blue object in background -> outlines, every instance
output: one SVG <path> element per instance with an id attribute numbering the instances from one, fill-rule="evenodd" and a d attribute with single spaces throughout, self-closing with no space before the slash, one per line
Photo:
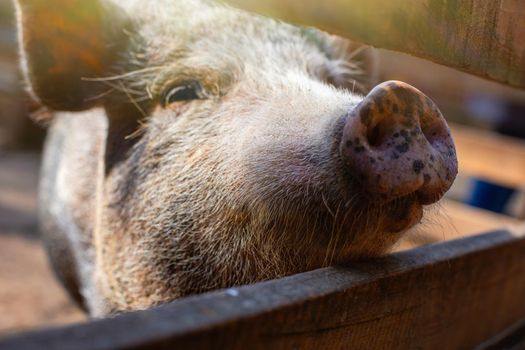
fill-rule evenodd
<path id="1" fill-rule="evenodd" d="M 494 125 L 494 130 L 499 133 L 505 135 L 525 139 L 525 103 L 512 100 L 503 100 L 496 96 L 478 95 L 472 95 L 467 100 L 466 108 L 470 115 L 477 118 Z M 516 191 L 515 189 L 495 184 L 479 179 L 475 179 L 470 197 L 466 202 L 473 206 L 493 211 L 499 213 L 503 213 L 507 204 L 512 196 Z"/>
<path id="2" fill-rule="evenodd" d="M 477 207 L 493 211 L 499 213 L 503 213 L 507 203 L 514 193 L 516 192 L 515 189 L 498 185 L 479 179 L 475 179 L 470 197 L 467 201 L 468 204 Z"/>

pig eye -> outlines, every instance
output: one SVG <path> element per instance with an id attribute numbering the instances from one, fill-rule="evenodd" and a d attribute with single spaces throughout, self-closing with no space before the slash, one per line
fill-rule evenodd
<path id="1" fill-rule="evenodd" d="M 203 99 L 206 97 L 204 93 L 200 83 L 196 81 L 185 82 L 184 84 L 169 88 L 163 95 L 161 98 L 162 107 L 166 107 L 177 102 L 194 100 L 199 99 Z"/>

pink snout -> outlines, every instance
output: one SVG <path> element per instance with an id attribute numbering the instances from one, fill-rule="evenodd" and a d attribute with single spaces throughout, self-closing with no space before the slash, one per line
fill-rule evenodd
<path id="1" fill-rule="evenodd" d="M 415 193 L 421 204 L 429 204 L 438 200 L 451 186 L 456 176 L 458 167 L 455 148 L 447 123 L 434 103 L 420 91 L 405 83 L 397 81 L 389 81 L 378 85 L 351 111 L 344 128 L 340 149 L 340 153 L 349 173 L 362 184 L 363 190 L 371 195 L 377 195 L 387 201 Z"/>

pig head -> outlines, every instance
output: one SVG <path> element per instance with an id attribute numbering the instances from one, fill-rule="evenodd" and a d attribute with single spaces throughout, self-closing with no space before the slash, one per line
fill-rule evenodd
<path id="1" fill-rule="evenodd" d="M 436 202 L 450 188 L 457 171 L 456 153 L 446 122 L 432 101 L 416 89 L 401 82 L 385 82 L 368 91 L 374 75 L 370 49 L 310 28 L 297 27 L 205 1 L 165 0 L 150 1 L 128 0 L 17 0 L 22 63 L 30 89 L 42 105 L 53 111 L 44 156 L 40 194 L 40 222 L 51 260 L 60 279 L 73 296 L 96 317 L 121 311 L 145 308 L 189 294 L 268 279 L 384 253 L 401 237 L 403 231 L 421 221 L 424 206 Z"/>

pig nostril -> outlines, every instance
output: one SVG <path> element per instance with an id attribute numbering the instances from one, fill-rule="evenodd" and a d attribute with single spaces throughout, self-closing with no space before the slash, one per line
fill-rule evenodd
<path id="1" fill-rule="evenodd" d="M 382 120 L 374 126 L 368 129 L 366 136 L 368 143 L 371 147 L 378 147 L 386 143 L 391 134 L 393 133 L 394 125 L 386 119 Z"/>
<path id="2" fill-rule="evenodd" d="M 367 135 L 367 140 L 370 146 L 375 147 L 380 144 L 381 140 L 381 131 L 379 127 L 377 126 L 370 129 Z"/>

